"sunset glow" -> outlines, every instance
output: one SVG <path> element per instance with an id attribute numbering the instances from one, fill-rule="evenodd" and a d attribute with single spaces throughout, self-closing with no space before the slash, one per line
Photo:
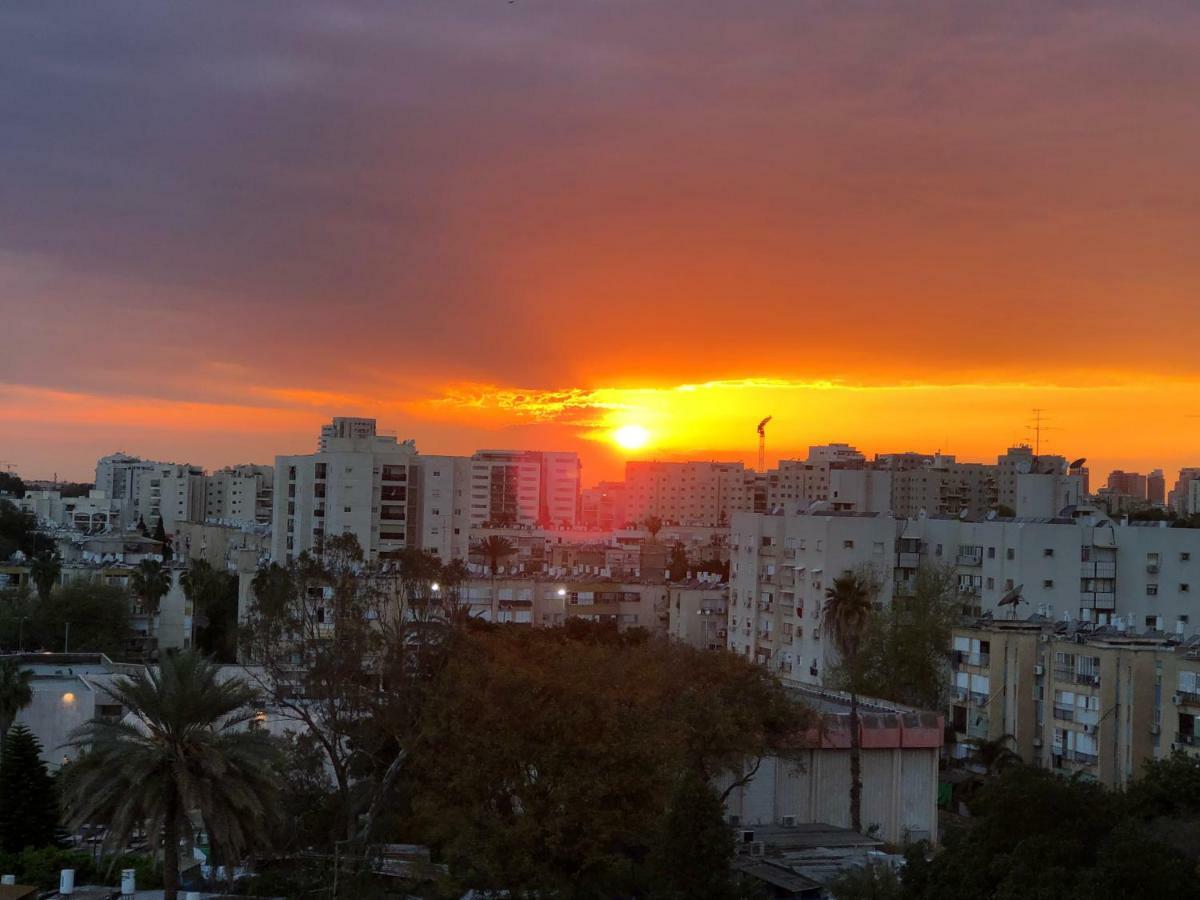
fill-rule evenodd
<path id="1" fill-rule="evenodd" d="M 647 444 L 650 438 L 649 432 L 640 425 L 626 425 L 616 430 L 613 434 L 613 439 L 617 445 L 626 450 L 639 450 Z"/>

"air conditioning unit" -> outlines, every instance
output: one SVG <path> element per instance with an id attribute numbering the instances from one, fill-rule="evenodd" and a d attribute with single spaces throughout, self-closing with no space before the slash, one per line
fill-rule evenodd
<path id="1" fill-rule="evenodd" d="M 749 855 L 752 857 L 765 857 L 765 842 L 761 841 L 754 841 L 749 846 Z"/>
<path id="2" fill-rule="evenodd" d="M 1161 732 L 1161 724 L 1150 724 L 1150 735 L 1159 735 Z"/>
<path id="3" fill-rule="evenodd" d="M 781 825 L 785 827 L 795 827 L 797 823 L 797 817 L 794 815 L 786 815 L 781 817 Z"/>
<path id="4" fill-rule="evenodd" d="M 1180 743 L 1175 742 L 1171 742 L 1169 746 L 1172 752 L 1184 750 L 1184 745 Z"/>
<path id="5" fill-rule="evenodd" d="M 1174 693 L 1172 696 L 1172 703 L 1175 705 L 1181 705 L 1181 693 Z"/>
<path id="6" fill-rule="evenodd" d="M 1042 738 L 1038 737 L 1034 737 L 1032 741 L 1032 746 L 1036 748 L 1042 748 L 1043 744 Z"/>
<path id="7" fill-rule="evenodd" d="M 1039 677 L 1044 675 L 1044 666 L 1040 664 L 1036 664 L 1034 667 L 1034 674 Z"/>
<path id="8" fill-rule="evenodd" d="M 1049 643 L 1053 637 L 1050 634 L 1043 634 L 1039 636 L 1042 643 Z"/>
<path id="9" fill-rule="evenodd" d="M 1097 725 L 1085 724 L 1083 726 L 1083 733 L 1086 734 L 1092 735 L 1096 734 L 1097 730 Z"/>

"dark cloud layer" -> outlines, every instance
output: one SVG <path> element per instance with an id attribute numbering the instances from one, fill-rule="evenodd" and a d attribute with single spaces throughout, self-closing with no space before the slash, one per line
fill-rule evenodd
<path id="1" fill-rule="evenodd" d="M 1195 333 L 1200 132 L 1200 18 L 1193 4 L 729 2 L 690 0 L 536 0 L 332 4 L 292 1 L 244 3 L 6 4 L 0 14 L 0 308 L 25 336 L 0 363 L 0 382 L 223 400 L 242 382 L 355 391 L 472 380 L 551 387 L 767 374 L 866 377 L 1078 368 L 1089 353 L 1153 371 L 1195 372 L 1195 356 L 1171 351 L 1164 326 Z"/>

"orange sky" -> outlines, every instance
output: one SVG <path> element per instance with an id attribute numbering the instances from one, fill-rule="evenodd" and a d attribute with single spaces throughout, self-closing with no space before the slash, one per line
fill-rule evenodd
<path id="1" fill-rule="evenodd" d="M 1048 449 L 1090 459 L 1093 472 L 1200 464 L 1200 355 L 1199 253 L 1200 9 L 1185 3 L 864 4 L 769 0 L 742 3 L 533 0 L 444 4 L 220 4 L 161 18 L 147 10 L 0 10 L 0 105 L 9 139 L 0 143 L 0 456 L 28 476 L 86 477 L 96 456 L 114 449 L 214 466 L 310 449 L 320 423 L 335 414 L 370 414 L 426 451 L 466 453 L 485 445 L 579 449 L 588 481 L 619 475 L 623 458 L 606 438 L 616 426 L 638 423 L 653 434 L 645 455 L 754 458 L 756 421 L 772 413 L 769 457 L 802 454 L 808 444 L 842 439 L 868 451 L 941 450 L 987 460 L 1027 434 L 1031 407 L 1049 410 Z"/>

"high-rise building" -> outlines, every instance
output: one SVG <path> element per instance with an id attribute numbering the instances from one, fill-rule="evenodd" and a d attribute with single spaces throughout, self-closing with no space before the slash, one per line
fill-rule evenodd
<path id="1" fill-rule="evenodd" d="M 625 498 L 625 482 L 602 481 L 593 487 L 581 490 L 581 523 L 588 527 L 608 531 L 621 529 L 630 521 L 626 513 Z"/>
<path id="2" fill-rule="evenodd" d="M 1165 475 L 1162 469 L 1155 469 L 1146 477 L 1146 498 L 1152 505 L 1161 507 L 1165 505 L 1166 499 Z"/>
<path id="3" fill-rule="evenodd" d="M 728 526 L 734 512 L 754 510 L 754 479 L 741 462 L 681 462 L 631 461 L 626 464 L 625 489 L 626 515 L 630 521 L 641 523 L 651 516 L 667 522 L 688 525 Z"/>
<path id="4" fill-rule="evenodd" d="M 204 521 L 223 522 L 231 524 L 270 524 L 273 516 L 273 484 L 274 468 L 269 466 L 243 464 L 224 468 L 207 475 L 205 479 Z"/>
<path id="5" fill-rule="evenodd" d="M 1200 512 L 1200 507 L 1192 499 L 1192 485 L 1200 480 L 1200 467 L 1188 467 L 1180 470 L 1176 483 L 1169 496 L 1168 503 L 1171 509 L 1181 516 L 1189 516 Z"/>
<path id="6" fill-rule="evenodd" d="M 1108 477 L 1107 486 L 1111 492 L 1139 500 L 1147 500 L 1147 476 L 1134 472 L 1125 472 L 1121 470 L 1113 470 Z"/>
<path id="7" fill-rule="evenodd" d="M 471 458 L 470 524 L 474 527 L 485 525 L 541 525 L 545 527 L 574 526 L 579 516 L 581 468 L 577 453 L 509 450 L 479 450 Z"/>
<path id="8" fill-rule="evenodd" d="M 272 559 L 283 564 L 303 552 L 320 553 L 328 536 L 355 534 L 367 560 L 384 558 L 390 552 L 419 545 L 419 467 L 416 448 L 411 441 L 401 443 L 394 437 L 382 437 L 374 434 L 344 437 L 322 434 L 323 450 L 313 454 L 276 457 L 274 475 L 274 500 L 272 536 Z"/>

